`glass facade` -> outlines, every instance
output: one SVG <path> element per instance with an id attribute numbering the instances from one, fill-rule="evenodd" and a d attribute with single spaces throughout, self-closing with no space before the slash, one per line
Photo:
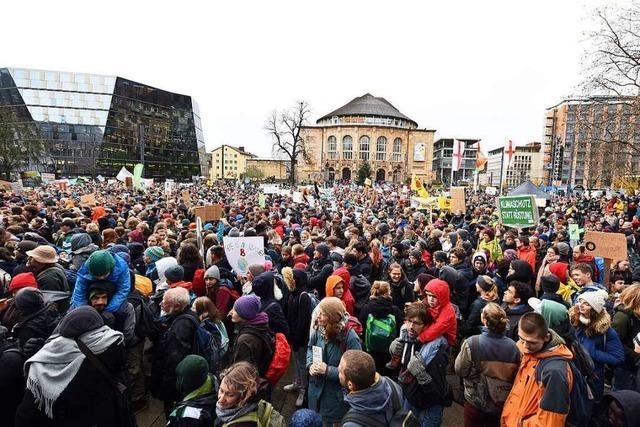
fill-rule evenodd
<path id="1" fill-rule="evenodd" d="M 113 177 L 123 165 L 131 171 L 135 163 L 144 162 L 144 177 L 160 179 L 169 178 L 183 180 L 202 175 L 201 160 L 204 156 L 204 141 L 198 105 L 190 97 L 165 91 L 118 77 L 63 72 L 0 68 L 0 107 L 11 120 L 32 124 L 38 131 L 29 134 L 44 141 L 46 157 L 42 164 L 29 165 L 29 169 L 55 173 L 58 177 L 83 175 Z"/>

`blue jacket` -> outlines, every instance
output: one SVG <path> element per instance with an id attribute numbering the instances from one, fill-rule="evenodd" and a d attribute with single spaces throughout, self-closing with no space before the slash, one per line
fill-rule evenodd
<path id="1" fill-rule="evenodd" d="M 126 300 L 130 290 L 131 282 L 131 278 L 128 266 L 125 260 L 118 256 L 111 255 L 115 261 L 115 266 L 113 271 L 105 280 L 115 283 L 116 289 L 114 294 L 109 301 L 105 309 L 107 312 L 116 312 Z M 78 272 L 76 284 L 73 293 L 71 302 L 73 307 L 77 307 L 88 304 L 88 291 L 90 284 L 96 280 L 89 271 L 85 263 Z"/>
<path id="2" fill-rule="evenodd" d="M 376 382 L 366 389 L 353 392 L 346 395 L 345 400 L 353 412 L 365 414 L 379 421 L 380 423 L 388 425 L 394 415 L 392 397 L 392 389 L 395 388 L 398 396 L 400 397 L 404 407 L 408 410 L 409 406 L 403 396 L 401 387 L 388 378 L 383 376 L 376 375 Z M 355 422 L 344 422 L 341 427 L 368 427 Z"/>
<path id="3" fill-rule="evenodd" d="M 344 350 L 362 350 L 361 343 L 354 330 L 349 329 L 347 334 L 340 337 L 334 341 L 326 342 L 315 328 L 310 337 L 307 349 L 306 365 L 308 370 L 313 361 L 313 347 L 318 345 L 322 350 L 323 360 L 328 366 L 324 376 L 309 376 L 308 401 L 309 408 L 320 414 L 324 421 L 336 423 L 340 421 L 348 409 L 348 405 L 344 400 L 344 395 L 339 381 L 338 366 Z"/>

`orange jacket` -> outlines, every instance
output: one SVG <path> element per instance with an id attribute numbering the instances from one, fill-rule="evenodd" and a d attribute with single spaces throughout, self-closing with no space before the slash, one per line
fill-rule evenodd
<path id="1" fill-rule="evenodd" d="M 521 246 L 517 251 L 519 259 L 527 262 L 531 266 L 534 273 L 536 272 L 536 251 L 529 246 Z"/>
<path id="2" fill-rule="evenodd" d="M 538 353 L 524 353 L 522 344 L 518 341 L 517 346 L 523 354 L 519 370 L 514 381 L 512 388 L 503 408 L 500 426 L 505 427 L 560 427 L 565 425 L 569 407 L 569 397 L 573 384 L 572 370 L 568 364 L 549 362 L 541 376 L 541 382 L 536 381 L 536 368 L 540 360 L 552 356 L 560 356 L 568 360 L 573 359 L 571 351 L 564 345 L 564 341 L 551 329 L 552 340 Z"/>

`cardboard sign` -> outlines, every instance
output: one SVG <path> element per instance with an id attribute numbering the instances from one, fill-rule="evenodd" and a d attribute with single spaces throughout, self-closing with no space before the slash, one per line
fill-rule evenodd
<path id="1" fill-rule="evenodd" d="M 455 212 L 459 211 L 463 213 L 466 212 L 466 197 L 465 193 L 466 187 L 451 187 L 450 191 L 451 195 L 451 211 Z"/>
<path id="2" fill-rule="evenodd" d="M 94 205 L 96 204 L 96 200 L 94 192 L 89 194 L 83 195 L 80 197 L 80 201 L 81 205 Z"/>
<path id="3" fill-rule="evenodd" d="M 538 209 L 536 205 L 534 196 L 530 195 L 522 196 L 507 196 L 498 198 L 498 207 L 500 222 L 504 225 L 517 228 L 536 226 L 538 223 Z"/>
<path id="4" fill-rule="evenodd" d="M 592 231 L 586 231 L 584 237 L 584 244 L 588 255 L 597 256 L 618 261 L 628 259 L 627 244 L 625 235 L 620 233 L 612 233 Z"/>
<path id="5" fill-rule="evenodd" d="M 223 215 L 223 211 L 221 205 L 217 204 L 211 205 L 201 207 L 197 207 L 193 210 L 196 217 L 200 218 L 202 222 L 204 222 L 221 219 Z"/>
<path id="6" fill-rule="evenodd" d="M 264 241 L 264 237 L 232 237 L 224 236 L 223 243 L 228 262 L 236 273 L 243 276 L 247 274 L 249 266 L 256 263 L 261 264 L 265 263 Z"/>
<path id="7" fill-rule="evenodd" d="M 186 205 L 190 205 L 192 202 L 191 196 L 189 191 L 187 190 L 183 190 L 181 194 L 182 198 L 182 199 Z"/>
<path id="8" fill-rule="evenodd" d="M 7 190 L 5 191 L 9 191 L 12 189 L 11 182 L 5 181 L 0 180 L 0 189 Z"/>

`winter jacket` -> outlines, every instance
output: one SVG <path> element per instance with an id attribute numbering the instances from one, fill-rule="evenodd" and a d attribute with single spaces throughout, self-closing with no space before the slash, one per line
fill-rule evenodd
<path id="1" fill-rule="evenodd" d="M 491 257 L 491 261 L 495 262 L 499 260 L 503 257 L 503 252 L 501 247 L 497 239 L 493 239 L 493 240 L 487 243 L 483 238 L 478 244 L 477 250 L 480 251 L 487 249 Z"/>
<path id="2" fill-rule="evenodd" d="M 343 295 L 341 299 L 345 305 L 347 312 L 351 315 L 355 315 L 355 299 L 352 293 L 350 288 L 351 276 L 347 269 L 343 267 L 334 269 L 333 275 L 340 276 L 343 280 L 344 286 L 344 290 Z"/>
<path id="3" fill-rule="evenodd" d="M 409 282 L 412 283 L 416 281 L 419 274 L 427 272 L 427 268 L 421 259 L 415 264 L 410 262 L 405 266 L 406 277 Z"/>
<path id="4" fill-rule="evenodd" d="M 501 426 L 564 426 L 569 409 L 569 396 L 574 383 L 569 362 L 573 357 L 570 350 L 566 347 L 562 338 L 550 329 L 551 339 L 538 353 L 525 353 L 523 345 L 518 341 L 517 345 L 522 354 L 522 360 L 511 390 L 503 408 L 501 419 Z M 541 360 L 550 357 L 559 357 L 566 360 L 559 360 L 547 363 L 540 376 L 540 383 L 536 378 L 536 367 Z"/>
<path id="5" fill-rule="evenodd" d="M 115 264 L 114 270 L 111 273 L 105 280 L 115 283 L 117 289 L 104 310 L 111 312 L 115 311 L 125 302 L 130 291 L 131 283 L 131 279 L 128 266 L 125 260 L 118 256 L 110 255 L 114 258 Z M 96 280 L 90 272 L 85 264 L 78 272 L 78 276 L 72 297 L 72 307 L 78 307 L 88 303 L 88 290 L 91 283 Z"/>
<path id="6" fill-rule="evenodd" d="M 467 279 L 451 266 L 445 266 L 440 269 L 439 278 L 445 282 L 446 282 L 449 288 L 451 303 L 456 305 L 462 313 L 467 311 L 468 297 L 470 287 Z"/>
<path id="7" fill-rule="evenodd" d="M 320 299 L 324 298 L 326 290 L 325 287 L 327 278 L 333 273 L 333 264 L 330 259 L 324 259 L 322 260 L 314 260 L 310 265 L 308 272 L 308 278 L 309 288 L 318 292 Z"/>
<path id="8" fill-rule="evenodd" d="M 457 264 L 450 264 L 449 266 L 458 272 L 466 281 L 470 285 L 475 282 L 476 277 L 470 263 L 468 259 L 464 259 L 463 261 Z"/>
<path id="9" fill-rule="evenodd" d="M 259 376 L 264 377 L 266 372 L 273 357 L 274 350 L 273 335 L 269 332 L 268 323 L 265 321 L 264 323 L 254 324 L 245 323 L 237 324 L 238 332 L 237 331 L 236 341 L 231 358 L 231 363 L 235 363 L 241 361 L 245 361 L 254 364 L 258 369 Z"/>
<path id="10" fill-rule="evenodd" d="M 154 346 L 155 353 L 153 358 L 152 371 L 152 391 L 155 396 L 162 400 L 169 401 L 178 401 L 180 397 L 175 387 L 176 381 L 176 367 L 185 357 L 193 352 L 193 346 L 195 333 L 199 322 L 194 312 L 188 306 L 180 313 L 168 315 L 163 323 L 166 329 L 161 338 L 159 345 Z"/>
<path id="11" fill-rule="evenodd" d="M 461 326 L 460 331 L 461 335 L 465 337 L 469 337 L 481 333 L 482 325 L 481 319 L 481 315 L 482 311 L 486 305 L 490 302 L 498 302 L 496 297 L 496 301 L 490 301 L 486 300 L 479 296 L 470 306 L 469 314 L 464 322 Z"/>
<path id="12" fill-rule="evenodd" d="M 365 255 L 362 259 L 358 261 L 358 263 L 356 267 L 362 275 L 363 275 L 370 281 L 372 280 L 372 276 L 373 270 L 374 270 L 372 261 L 369 255 Z"/>
<path id="13" fill-rule="evenodd" d="M 614 367 L 624 362 L 624 350 L 617 333 L 611 326 L 611 319 L 608 313 L 604 309 L 599 315 L 597 319 L 587 327 L 580 322 L 578 306 L 574 306 L 569 311 L 569 316 L 571 323 L 575 329 L 576 336 L 579 341 L 589 353 L 594 363 L 594 371 L 598 378 L 593 381 L 593 391 L 596 401 L 601 400 L 604 389 L 604 367 L 607 365 Z"/>
<path id="14" fill-rule="evenodd" d="M 455 373 L 464 379 L 464 399 L 481 412 L 497 414 L 501 412 L 502 408 L 496 406 L 488 394 L 486 377 L 497 379 L 509 383 L 513 383 L 519 367 L 521 355 L 515 343 L 503 334 L 497 334 L 484 329 L 480 335 L 468 338 L 462 343 L 460 351 L 455 362 Z M 478 340 L 478 354 L 473 354 L 471 343 L 471 339 Z M 476 359 L 480 362 L 480 366 L 476 366 Z"/>
<path id="15" fill-rule="evenodd" d="M 611 426 L 609 419 L 608 409 L 612 402 L 616 402 L 623 412 L 622 420 L 625 427 L 632 427 L 638 425 L 637 408 L 640 408 L 640 393 L 633 390 L 620 390 L 616 391 L 611 391 L 604 396 L 600 404 L 595 407 L 591 421 L 590 427 L 598 427 Z"/>
<path id="16" fill-rule="evenodd" d="M 168 427 L 211 427 L 216 417 L 216 410 L 217 394 L 212 380 L 199 388 L 193 391 L 183 398 L 183 400 L 177 403 L 170 415 L 167 424 Z"/>
<path id="17" fill-rule="evenodd" d="M 517 249 L 518 259 L 527 262 L 531 267 L 532 271 L 536 271 L 536 250 L 532 247 L 524 245 Z"/>
<path id="18" fill-rule="evenodd" d="M 343 277 L 336 275 L 330 275 L 326 282 L 326 291 L 325 296 L 328 297 L 334 296 L 334 289 L 339 283 L 343 283 L 343 293 L 340 298 L 349 314 L 352 315 L 354 314 L 354 308 L 355 302 L 348 285 L 345 281 Z M 350 273 L 346 272 L 347 276 Z"/>
<path id="19" fill-rule="evenodd" d="M 450 346 L 455 345 L 457 333 L 457 322 L 455 310 L 449 299 L 449 287 L 445 281 L 438 279 L 434 279 L 429 282 L 425 288 L 427 292 L 433 293 L 437 297 L 438 303 L 437 307 L 429 307 L 428 310 L 434 320 L 433 322 L 423 329 L 418 338 L 421 343 L 426 343 L 432 341 L 441 336 L 444 336 Z"/>
<path id="20" fill-rule="evenodd" d="M 93 244 L 90 236 L 86 233 L 76 233 L 71 238 L 71 248 L 70 246 L 71 259 L 70 268 L 78 271 L 91 254 L 99 249 L 98 245 Z"/>
<path id="21" fill-rule="evenodd" d="M 394 414 L 392 397 L 394 388 L 401 402 L 405 401 L 401 387 L 390 379 L 386 377 L 376 374 L 376 381 L 368 388 L 348 393 L 344 399 L 349 406 L 351 412 L 364 414 L 378 421 L 384 425 L 389 425 L 390 421 Z M 344 422 L 341 427 L 369 427 L 357 422 Z"/>
<path id="22" fill-rule="evenodd" d="M 356 275 L 353 271 L 349 271 L 350 275 L 350 280 L 349 287 L 352 295 L 355 301 L 354 314 L 357 315 L 368 300 L 370 296 L 370 292 L 371 284 L 365 276 L 361 274 Z"/>
<path id="23" fill-rule="evenodd" d="M 311 303 L 311 299 L 305 287 L 297 283 L 297 288 L 289 293 L 286 304 L 284 306 L 284 314 L 287 320 L 289 333 L 288 332 L 287 339 L 293 351 L 296 351 L 302 347 L 306 348 L 309 338 L 309 331 L 311 323 L 311 316 L 312 310 Z"/>
<path id="24" fill-rule="evenodd" d="M 347 350 L 362 350 L 360 340 L 353 330 L 349 329 L 334 341 L 325 341 L 320 332 L 315 328 L 310 337 L 307 349 L 306 365 L 308 370 L 313 361 L 313 346 L 322 348 L 322 361 L 328 365 L 325 375 L 309 376 L 308 395 L 308 407 L 321 415 L 324 421 L 333 422 L 339 422 L 349 407 L 345 401 L 339 380 L 338 367 L 343 352 Z"/>
<path id="25" fill-rule="evenodd" d="M 44 269 L 37 273 L 36 277 L 39 289 L 42 290 L 69 292 L 70 290 L 65 271 L 60 265 L 56 263 Z"/>
<path id="26" fill-rule="evenodd" d="M 640 318 L 632 311 L 622 305 L 618 305 L 615 310 L 615 313 L 612 322 L 612 328 L 615 329 L 622 344 L 625 357 L 623 365 L 626 369 L 634 370 L 640 360 L 640 354 L 635 353 L 633 340 L 640 331 Z"/>
<path id="27" fill-rule="evenodd" d="M 507 283 L 511 283 L 513 281 L 517 281 L 528 284 L 531 284 L 535 278 L 533 273 L 533 269 L 530 264 L 526 261 L 518 259 L 512 261 L 510 265 L 514 272 L 506 277 Z"/>
<path id="28" fill-rule="evenodd" d="M 275 333 L 281 333 L 288 334 L 289 328 L 285 317 L 282 308 L 274 296 L 274 289 L 275 281 L 273 272 L 267 271 L 257 276 L 252 283 L 252 287 L 254 294 L 260 297 L 262 306 L 261 305 L 261 310 L 267 314 L 269 319 L 268 325 L 270 330 Z"/>
<path id="29" fill-rule="evenodd" d="M 12 333 L 13 337 L 19 340 L 20 347 L 24 346 L 27 341 L 32 338 L 37 338 L 45 340 L 51 335 L 60 320 L 60 316 L 55 305 L 48 304 L 43 307 L 34 313 L 28 316 L 18 315 L 17 322 L 13 328 Z"/>
<path id="30" fill-rule="evenodd" d="M 532 311 L 532 308 L 526 303 L 520 304 L 512 308 L 510 308 L 506 303 L 501 306 L 505 311 L 509 322 L 509 326 L 506 335 L 514 341 L 518 341 L 518 323 L 523 314 Z"/>
<path id="31" fill-rule="evenodd" d="M 364 306 L 359 315 L 358 318 L 363 328 L 362 336 L 365 336 L 367 320 L 370 314 L 376 318 L 386 318 L 390 314 L 394 316 L 396 321 L 396 336 L 398 335 L 404 319 L 403 311 L 400 310 L 397 306 L 393 304 L 392 300 L 387 297 L 380 296 L 370 299 L 368 303 Z"/>
<path id="32" fill-rule="evenodd" d="M 47 417 L 44 411 L 40 410 L 35 398 L 29 389 L 25 390 L 23 398 L 16 412 L 15 427 L 84 427 L 88 426 L 117 427 L 121 425 L 119 418 L 120 412 L 116 404 L 116 392 L 102 373 L 98 371 L 90 361 L 85 357 L 77 373 L 55 402 L 53 406 L 53 420 Z M 112 374 L 114 379 L 122 381 L 126 367 L 126 358 L 124 346 L 120 344 L 114 344 L 105 351 L 96 355 Z"/>

